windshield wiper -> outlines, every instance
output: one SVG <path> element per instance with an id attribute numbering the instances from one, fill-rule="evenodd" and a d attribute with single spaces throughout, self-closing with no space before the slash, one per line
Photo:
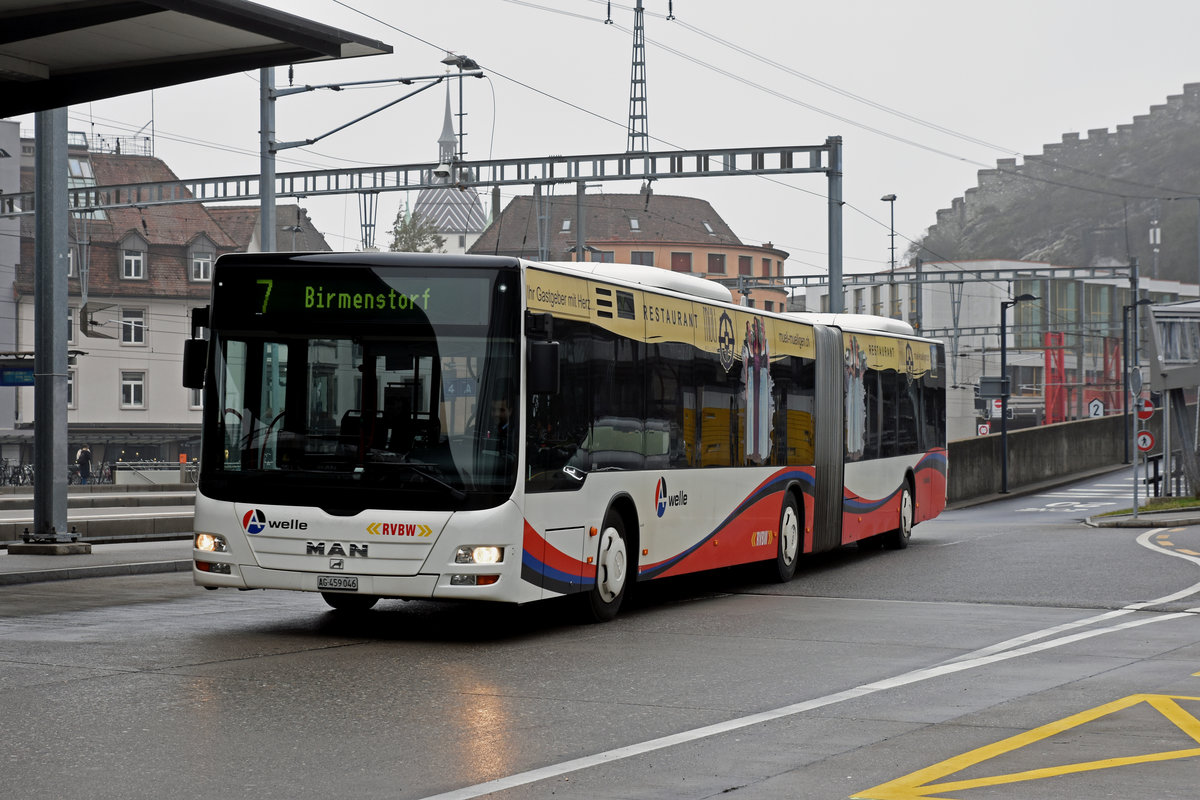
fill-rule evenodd
<path id="1" fill-rule="evenodd" d="M 374 467 L 400 467 L 405 468 L 421 477 L 437 484 L 446 489 L 454 500 L 459 501 L 464 500 L 467 496 L 466 492 L 452 485 L 433 474 L 428 470 L 438 468 L 438 464 L 422 462 L 398 461 L 388 461 L 386 462 L 369 462 L 367 466 Z M 363 467 L 357 467 L 355 473 L 361 473 Z"/>

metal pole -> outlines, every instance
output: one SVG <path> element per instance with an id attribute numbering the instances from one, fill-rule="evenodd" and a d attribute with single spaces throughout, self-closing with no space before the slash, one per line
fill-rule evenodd
<path id="1" fill-rule="evenodd" d="M 1002 301 L 1001 306 L 1000 335 L 1001 354 L 1000 360 L 1001 396 L 1001 445 L 1002 453 L 1001 476 L 1001 493 L 1008 493 L 1008 461 L 1007 428 L 1008 382 L 1006 367 L 1007 363 L 1007 310 L 1009 306 L 1008 301 Z"/>
<path id="2" fill-rule="evenodd" d="M 1169 394 L 1172 390 L 1164 389 L 1162 396 L 1163 415 L 1162 420 L 1162 438 L 1163 488 L 1162 497 L 1168 497 L 1172 496 L 1171 478 L 1172 474 L 1171 451 L 1170 420 L 1171 412 Z"/>
<path id="3" fill-rule="evenodd" d="M 1122 382 L 1123 388 L 1122 399 L 1124 453 L 1123 463 L 1130 464 L 1130 419 L 1129 415 L 1130 397 L 1128 332 L 1128 312 L 1130 305 L 1122 306 Z"/>
<path id="4" fill-rule="evenodd" d="M 577 184 L 576 211 L 576 235 L 575 260 L 578 262 L 584 261 L 585 245 L 584 218 L 584 198 L 586 186 L 585 182 L 581 180 Z"/>
<path id="5" fill-rule="evenodd" d="M 916 279 L 915 283 L 910 286 L 910 292 L 916 292 L 915 301 L 916 324 L 913 326 L 918 332 L 923 330 L 923 261 L 919 256 L 915 260 L 915 269 Z"/>
<path id="6" fill-rule="evenodd" d="M 41 541 L 63 543 L 72 541 L 67 526 L 67 339 L 65 310 L 68 304 L 67 267 L 67 108 L 60 108 L 36 113 L 35 157 L 35 178 L 37 190 L 34 287 L 35 303 L 34 368 L 34 517 L 32 537 Z"/>
<path id="7" fill-rule="evenodd" d="M 842 221 L 842 140 L 840 136 L 833 136 L 826 139 L 829 151 L 828 188 L 828 239 L 829 311 L 833 313 L 844 312 L 843 282 Z"/>
<path id="8" fill-rule="evenodd" d="M 275 183 L 275 115 L 274 68 L 269 67 L 260 69 L 260 231 L 259 246 L 261 252 L 271 252 L 276 250 L 276 206 Z"/>

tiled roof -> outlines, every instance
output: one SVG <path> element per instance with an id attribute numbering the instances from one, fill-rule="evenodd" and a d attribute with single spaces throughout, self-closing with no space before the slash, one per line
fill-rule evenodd
<path id="1" fill-rule="evenodd" d="M 607 241 L 643 240 L 647 243 L 693 243 L 708 242 L 724 245 L 742 245 L 741 241 L 707 201 L 695 198 L 654 194 L 649 197 L 640 194 L 591 194 L 584 197 L 584 232 L 587 243 L 597 244 Z M 531 196 L 515 197 L 471 248 L 471 253 L 493 253 L 536 258 L 538 250 L 538 214 Z M 552 252 L 575 246 L 577 199 L 573 195 L 550 198 L 548 220 Z M 565 233 L 562 225 L 570 219 L 570 227 Z"/>
<path id="2" fill-rule="evenodd" d="M 295 251 L 331 251 L 330 247 L 322 234 L 315 228 L 306 210 L 297 204 L 276 205 L 276 246 L 278 250 Z M 256 240 L 261 210 L 259 206 L 212 206 L 208 211 L 235 243 L 239 249 L 244 251 Z"/>
<path id="3" fill-rule="evenodd" d="M 420 191 L 412 209 L 413 216 L 433 223 L 438 233 L 465 234 L 482 232 L 487 225 L 487 217 L 480 198 L 474 191 L 459 189 L 453 186 L 427 188 Z"/>

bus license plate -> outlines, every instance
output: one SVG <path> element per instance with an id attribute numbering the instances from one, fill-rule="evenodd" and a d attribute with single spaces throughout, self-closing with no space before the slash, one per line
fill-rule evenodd
<path id="1" fill-rule="evenodd" d="M 358 591 L 359 587 L 359 580 L 357 576 L 332 575 L 318 575 L 317 588 L 323 590 Z"/>

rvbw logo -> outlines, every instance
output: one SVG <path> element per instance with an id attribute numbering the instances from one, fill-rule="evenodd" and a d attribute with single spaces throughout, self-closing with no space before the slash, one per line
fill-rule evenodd
<path id="1" fill-rule="evenodd" d="M 687 504 L 687 494 L 682 491 L 678 492 L 673 495 L 668 494 L 665 478 L 661 478 L 656 485 L 655 496 L 656 511 L 658 517 L 663 517 L 668 507 L 682 506 Z"/>

